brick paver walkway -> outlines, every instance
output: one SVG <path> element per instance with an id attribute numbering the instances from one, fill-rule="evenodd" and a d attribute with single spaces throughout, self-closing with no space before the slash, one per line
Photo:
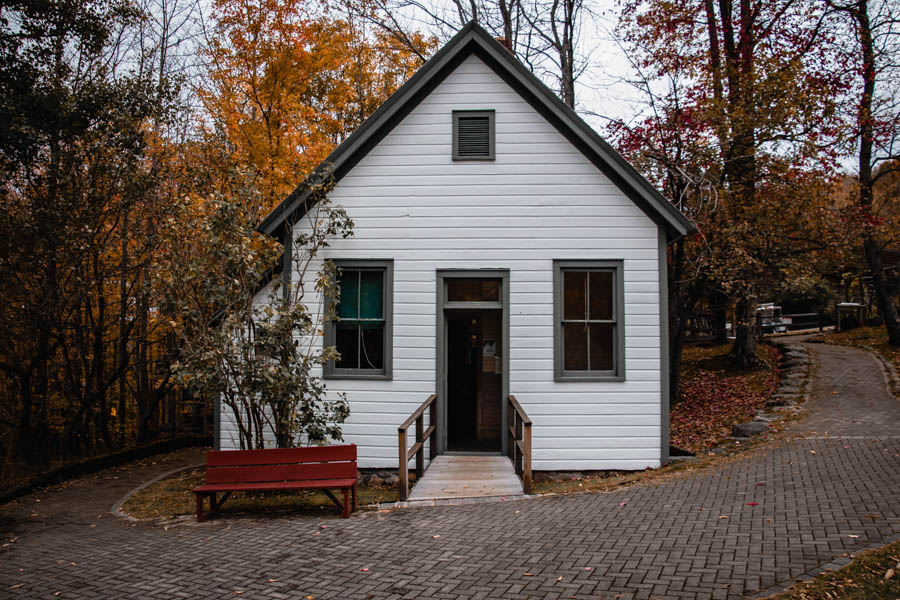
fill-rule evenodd
<path id="1" fill-rule="evenodd" d="M 132 525 L 105 513 L 126 488 L 172 465 L 146 465 L 138 469 L 81 481 L 18 501 L 1 512 L 0 531 L 18 537 L 0 553 L 0 597 L 25 598 L 343 598 L 722 598 L 756 594 L 828 563 L 835 557 L 900 534 L 900 441 L 897 430 L 900 402 L 886 394 L 878 367 L 865 353 L 810 344 L 819 361 L 819 379 L 808 422 L 831 437 L 785 439 L 695 472 L 687 472 L 610 493 L 543 498 L 515 502 L 401 510 L 361 514 L 348 520 L 294 516 L 285 518 L 226 518 L 201 525 L 170 527 Z"/>

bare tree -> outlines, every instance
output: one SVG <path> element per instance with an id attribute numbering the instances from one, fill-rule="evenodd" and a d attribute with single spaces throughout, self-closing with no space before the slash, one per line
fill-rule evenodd
<path id="1" fill-rule="evenodd" d="M 423 29 L 445 42 L 468 22 L 475 21 L 498 39 L 532 71 L 549 80 L 555 80 L 559 94 L 567 106 L 575 107 L 575 83 L 589 65 L 587 59 L 579 52 L 582 24 L 589 11 L 583 0 L 451 0 L 445 3 L 414 0 L 341 0 L 340 7 L 355 19 L 361 19 L 385 31 L 398 43 L 417 53 L 424 62 L 428 57 L 422 50 L 417 32 Z"/>
<path id="2" fill-rule="evenodd" d="M 587 67 L 587 60 L 578 56 L 579 39 L 583 20 L 588 10 L 582 0 L 533 0 L 523 12 L 528 28 L 528 50 L 530 55 L 534 55 L 538 60 L 531 59 L 542 71 L 548 71 L 557 78 L 560 97 L 570 108 L 575 108 L 575 82 Z"/>

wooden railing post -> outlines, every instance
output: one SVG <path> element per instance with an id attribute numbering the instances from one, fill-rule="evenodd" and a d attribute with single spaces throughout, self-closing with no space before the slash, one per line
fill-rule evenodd
<path id="1" fill-rule="evenodd" d="M 399 453 L 399 490 L 400 500 L 407 500 L 409 492 L 407 446 L 407 432 L 405 428 L 401 427 L 398 431 Z"/>
<path id="2" fill-rule="evenodd" d="M 429 437 L 430 450 L 429 461 L 434 460 L 438 452 L 438 442 L 437 435 L 432 434 Z M 436 427 L 437 421 L 437 402 L 432 402 L 429 408 L 429 427 Z"/>
<path id="3" fill-rule="evenodd" d="M 532 469 L 531 464 L 532 442 L 532 424 L 530 421 L 524 424 L 524 437 L 523 441 L 524 445 L 523 455 L 527 456 L 527 460 L 523 460 L 522 476 L 523 486 L 523 491 L 527 494 L 532 494 Z"/>
<path id="4" fill-rule="evenodd" d="M 512 460 L 516 474 L 521 477 L 524 493 L 532 494 L 532 466 L 531 462 L 532 444 L 532 423 L 514 396 L 508 396 L 509 416 L 508 420 L 509 454 Z"/>
<path id="5" fill-rule="evenodd" d="M 514 428 L 515 418 L 515 411 L 512 403 L 507 400 L 507 409 L 508 413 L 507 426 L 507 430 L 505 434 L 507 438 L 507 443 L 508 449 L 507 454 L 513 463 L 515 463 L 515 441 L 514 436 L 512 433 L 512 428 Z"/>
<path id="6" fill-rule="evenodd" d="M 515 462 L 515 470 L 516 474 L 521 476 L 523 472 L 523 457 L 524 453 L 522 448 L 517 454 L 517 458 Z M 521 441 L 523 438 L 523 424 L 521 419 L 517 416 L 515 427 L 515 438 L 517 442 Z"/>
<path id="7" fill-rule="evenodd" d="M 423 441 L 424 431 L 424 413 L 421 413 L 416 420 L 416 445 L 418 449 L 416 453 L 416 477 L 417 481 L 421 478 L 424 472 L 424 446 Z"/>

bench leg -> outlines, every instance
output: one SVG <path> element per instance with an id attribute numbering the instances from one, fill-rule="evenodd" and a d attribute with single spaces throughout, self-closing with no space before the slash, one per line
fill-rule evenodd
<path id="1" fill-rule="evenodd" d="M 354 512 L 358 510 L 358 495 L 357 484 L 355 481 L 352 489 L 353 505 L 353 509 L 352 509 Z"/>
<path id="2" fill-rule="evenodd" d="M 351 506 L 350 501 L 350 488 L 346 487 L 342 489 L 344 502 L 343 503 L 343 510 L 341 516 L 344 518 L 348 518 L 350 515 Z"/>
<path id="3" fill-rule="evenodd" d="M 206 517 L 203 513 L 203 506 L 205 494 L 201 493 L 195 493 L 196 498 L 197 520 L 199 522 L 203 522 Z"/>
<path id="4" fill-rule="evenodd" d="M 221 507 L 230 496 L 233 493 L 229 491 L 224 493 L 221 499 L 216 503 L 216 494 L 214 493 L 212 494 L 211 507 L 210 518 L 216 515 Z"/>

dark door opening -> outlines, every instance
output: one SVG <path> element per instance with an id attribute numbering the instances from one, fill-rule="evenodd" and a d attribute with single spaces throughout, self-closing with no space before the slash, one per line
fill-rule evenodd
<path id="1" fill-rule="evenodd" d="M 500 310 L 447 310 L 447 317 L 447 430 L 448 452 L 499 452 L 501 448 L 501 407 L 502 385 L 501 357 L 502 323 Z"/>

